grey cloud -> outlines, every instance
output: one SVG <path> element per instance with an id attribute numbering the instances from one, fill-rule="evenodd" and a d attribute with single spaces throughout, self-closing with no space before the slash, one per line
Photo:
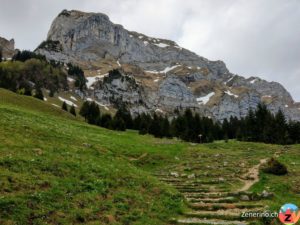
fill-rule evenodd
<path id="1" fill-rule="evenodd" d="M 300 101 L 300 64 L 300 30 L 299 26 L 300 16 L 300 1 L 296 0 L 225 0 L 124 0 L 42 0 L 1 0 L 0 17 L 0 36 L 8 38 L 15 38 L 17 47 L 24 49 L 34 49 L 40 42 L 46 38 L 47 32 L 54 17 L 63 9 L 75 9 L 86 11 L 102 12 L 107 14 L 113 22 L 122 24 L 125 28 L 153 36 L 175 40 L 181 45 L 207 58 L 214 60 L 220 59 L 224 61 L 232 72 L 247 76 L 259 76 L 265 79 L 280 82 L 290 91 L 295 99 Z"/>

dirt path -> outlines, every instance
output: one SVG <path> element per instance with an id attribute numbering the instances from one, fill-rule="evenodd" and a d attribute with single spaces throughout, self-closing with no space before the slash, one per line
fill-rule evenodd
<path id="1" fill-rule="evenodd" d="M 267 162 L 267 159 L 262 159 L 261 158 L 260 163 L 249 169 L 248 174 L 247 172 L 244 176 L 243 174 L 243 179 L 239 179 L 244 182 L 244 186 L 236 191 L 242 192 L 240 191 L 246 191 L 253 185 L 259 181 L 259 169 L 261 165 Z"/>

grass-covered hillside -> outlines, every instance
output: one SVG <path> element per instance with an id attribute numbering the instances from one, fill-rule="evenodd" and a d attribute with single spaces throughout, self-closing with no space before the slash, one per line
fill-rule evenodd
<path id="1" fill-rule="evenodd" d="M 234 141 L 213 143 L 200 145 L 182 142 L 174 139 L 157 139 L 147 135 L 138 135 L 135 131 L 117 132 L 86 124 L 82 119 L 78 119 L 47 102 L 41 101 L 32 97 L 22 96 L 0 88 L 0 224 L 139 224 L 148 225 L 171 224 L 174 218 L 180 218 L 189 212 L 191 205 L 183 198 L 188 190 L 164 181 L 164 175 L 186 178 L 187 183 L 194 179 L 199 179 L 203 184 L 203 193 L 213 185 L 218 185 L 214 192 L 226 193 L 237 191 L 244 186 L 242 175 L 262 160 L 279 154 L 278 160 L 286 165 L 289 171 L 288 175 L 278 176 L 261 173 L 259 182 L 250 187 L 250 191 L 261 193 L 264 189 L 275 194 L 272 198 L 260 199 L 260 204 L 270 206 L 270 209 L 278 211 L 281 205 L 288 202 L 300 205 L 300 145 L 287 147 L 254 143 L 242 143 Z M 232 200 L 233 205 L 241 204 L 240 200 L 236 203 Z M 242 204 L 252 204 L 248 201 Z"/>

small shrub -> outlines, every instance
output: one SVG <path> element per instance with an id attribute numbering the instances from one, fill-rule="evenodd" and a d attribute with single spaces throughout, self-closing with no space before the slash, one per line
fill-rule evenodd
<path id="1" fill-rule="evenodd" d="M 273 158 L 271 158 L 267 163 L 266 167 L 262 170 L 266 173 L 277 175 L 284 175 L 288 173 L 286 166 L 281 163 Z"/>

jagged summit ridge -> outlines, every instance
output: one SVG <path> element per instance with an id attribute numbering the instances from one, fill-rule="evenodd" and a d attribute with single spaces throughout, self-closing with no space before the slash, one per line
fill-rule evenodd
<path id="1" fill-rule="evenodd" d="M 111 58 L 118 60 L 122 63 L 134 63 L 145 69 L 151 70 L 161 70 L 170 65 L 179 62 L 189 65 L 205 66 L 212 63 L 216 70 L 218 66 L 220 70 L 227 71 L 225 64 L 219 61 L 214 62 L 198 56 L 194 53 L 182 48 L 172 41 L 149 37 L 145 35 L 129 31 L 125 29 L 120 25 L 113 24 L 105 14 L 99 13 L 85 13 L 77 11 L 68 11 L 64 10 L 53 22 L 49 31 L 47 39 L 54 41 L 59 41 L 63 48 L 63 53 L 68 56 L 72 56 L 79 61 L 96 61 L 100 58 Z"/>
<path id="2" fill-rule="evenodd" d="M 283 110 L 289 119 L 300 120 L 300 111 L 290 95 L 283 86 L 275 82 L 268 82 L 256 77 L 246 78 L 230 73 L 223 61 L 211 61 L 179 46 L 176 42 L 147 36 L 143 34 L 126 30 L 123 26 L 112 23 L 107 15 L 100 13 L 87 13 L 74 10 L 70 11 L 64 10 L 54 20 L 48 33 L 47 41 L 35 51 L 44 55 L 49 59 L 77 64 L 84 68 L 87 76 L 99 76 L 99 81 L 91 85 L 83 95 L 87 97 L 93 97 L 99 102 L 116 107 L 120 101 L 126 103 L 133 114 L 144 112 L 153 112 L 157 111 L 171 115 L 175 109 L 180 109 L 190 108 L 203 114 L 221 120 L 232 116 L 241 117 L 245 116 L 250 108 L 255 108 L 261 101 L 266 103 L 269 109 L 275 112 L 279 109 Z M 103 80 L 103 74 L 114 68 L 119 68 L 124 76 Z M 137 85 L 133 85 L 123 78 L 130 75 Z"/>

